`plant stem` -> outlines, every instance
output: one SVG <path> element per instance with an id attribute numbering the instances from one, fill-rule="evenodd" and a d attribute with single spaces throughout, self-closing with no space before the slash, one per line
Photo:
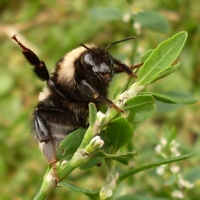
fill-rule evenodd
<path id="1" fill-rule="evenodd" d="M 35 196 L 34 200 L 45 200 L 51 193 L 56 186 L 56 184 L 55 180 L 51 179 L 51 181 L 47 182 L 46 180 L 45 182 L 45 177 L 40 190 L 36 196 Z"/>

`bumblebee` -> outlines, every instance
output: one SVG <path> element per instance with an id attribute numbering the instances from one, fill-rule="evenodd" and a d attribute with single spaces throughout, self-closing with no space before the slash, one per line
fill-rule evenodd
<path id="1" fill-rule="evenodd" d="M 43 152 L 48 164 L 52 164 L 56 181 L 58 183 L 58 179 L 56 169 L 56 150 L 63 139 L 70 133 L 79 128 L 87 128 L 88 124 L 88 103 L 93 102 L 98 109 L 100 103 L 105 104 L 121 112 L 123 111 L 106 97 L 109 84 L 115 73 L 126 72 L 131 77 L 137 77 L 132 70 L 140 66 L 141 64 L 130 67 L 115 58 L 108 52 L 108 48 L 113 45 L 128 40 L 135 38 L 131 37 L 109 44 L 106 48 L 99 48 L 92 44 L 82 44 L 77 48 L 68 53 L 56 63 L 53 73 L 49 74 L 45 62 L 39 59 L 37 55 L 33 51 L 26 47 L 19 41 L 15 35 L 11 38 L 21 47 L 24 56 L 33 67 L 33 70 L 38 78 L 46 82 L 47 85 L 39 95 L 38 103 L 32 115 L 33 135 L 38 140 L 39 145 Z"/>

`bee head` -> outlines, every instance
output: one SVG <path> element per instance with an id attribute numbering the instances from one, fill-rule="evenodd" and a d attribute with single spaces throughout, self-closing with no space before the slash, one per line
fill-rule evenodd
<path id="1" fill-rule="evenodd" d="M 115 60 L 108 51 L 107 51 L 109 47 L 113 45 L 127 40 L 133 39 L 136 37 L 131 37 L 118 41 L 114 42 L 108 45 L 105 49 L 97 48 L 94 47 L 90 48 L 82 44 L 79 44 L 88 50 L 85 54 L 83 54 L 81 61 L 82 63 L 90 73 L 93 73 L 101 82 L 108 83 L 112 80 L 114 69 Z"/>
<path id="2" fill-rule="evenodd" d="M 86 68 L 88 72 L 94 74 L 101 82 L 108 83 L 112 80 L 114 64 L 114 61 L 112 57 L 108 52 L 103 49 L 97 48 L 91 48 L 91 49 L 86 46 L 82 44 L 80 45 L 88 49 L 84 55 L 83 53 L 82 59 L 82 63 Z"/>

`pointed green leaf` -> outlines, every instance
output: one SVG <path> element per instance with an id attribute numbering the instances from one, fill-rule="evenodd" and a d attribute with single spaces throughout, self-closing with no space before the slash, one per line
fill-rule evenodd
<path id="1" fill-rule="evenodd" d="M 142 54 L 141 53 L 140 57 L 143 64 L 149 57 L 153 51 L 153 49 L 151 49 Z"/>
<path id="2" fill-rule="evenodd" d="M 97 156 L 104 157 L 102 158 L 107 158 L 115 160 L 125 165 L 128 165 L 129 164 L 129 160 L 136 156 L 137 156 L 137 152 L 129 152 L 125 154 L 108 154 L 103 151 L 99 151 L 98 153 L 97 151 Z"/>
<path id="3" fill-rule="evenodd" d="M 180 53 L 183 47 L 187 37 L 187 33 L 185 32 L 180 32 L 167 40 L 163 42 L 155 49 L 153 51 L 149 57 L 145 62 L 140 71 L 137 79 L 137 83 L 144 86 L 152 82 L 159 75 L 164 71 L 171 67 L 171 65 Z"/>
<path id="4" fill-rule="evenodd" d="M 69 160 L 73 155 L 76 151 L 77 149 L 80 145 L 82 141 L 85 134 L 85 129 L 78 129 L 68 135 L 61 143 L 60 146 L 57 151 L 57 156 L 58 160 L 63 159 Z"/>
<path id="5" fill-rule="evenodd" d="M 136 122 L 141 122 L 147 119 L 155 113 L 156 109 L 155 105 L 154 108 L 155 109 L 148 110 L 138 113 L 136 113 L 134 120 Z"/>
<path id="6" fill-rule="evenodd" d="M 131 124 L 136 121 L 142 121 L 144 120 L 153 114 L 156 110 L 155 105 L 155 101 L 152 95 L 147 94 L 141 95 L 139 95 L 127 101 L 124 107 L 123 108 L 124 110 L 128 110 L 131 111 L 128 116 L 127 119 Z"/>
<path id="7" fill-rule="evenodd" d="M 117 150 L 128 142 L 130 141 L 133 136 L 133 130 L 129 123 L 127 122 L 125 118 L 121 117 L 118 118 L 114 120 L 107 126 L 106 130 L 106 134 L 109 140 L 109 141 L 113 147 L 113 151 L 116 152 L 117 152 Z"/>
<path id="8" fill-rule="evenodd" d="M 155 106 L 154 105 L 155 101 L 153 97 L 151 96 L 153 95 L 145 94 L 143 95 L 139 95 L 127 101 L 124 107 L 122 108 L 125 110 L 129 110 L 135 113 L 146 111 L 149 110 L 147 111 L 155 110 Z"/>
<path id="9" fill-rule="evenodd" d="M 153 79 L 151 83 L 152 83 L 165 77 L 171 74 L 180 68 L 180 62 L 176 63 L 175 65 L 171 66 L 164 71 L 160 73 L 162 74 L 159 74 L 154 80 Z"/>
<path id="10" fill-rule="evenodd" d="M 196 98 L 195 97 L 188 94 L 185 94 L 177 92 L 171 92 L 169 93 L 151 93 L 152 96 L 158 101 L 164 102 L 164 103 L 181 104 L 193 104 L 198 102 L 200 100 Z"/>
<path id="11" fill-rule="evenodd" d="M 192 154 L 187 154 L 179 156 L 166 159 L 163 159 L 159 161 L 152 164 L 147 165 L 140 167 L 136 168 L 125 173 L 120 176 L 118 180 L 118 184 L 124 180 L 125 179 L 135 174 L 145 170 L 160 166 L 161 165 L 168 164 L 174 162 L 180 161 L 188 158 L 194 155 Z"/>

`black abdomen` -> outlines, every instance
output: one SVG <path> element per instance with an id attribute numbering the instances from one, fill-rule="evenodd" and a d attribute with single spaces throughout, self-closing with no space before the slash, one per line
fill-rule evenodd
<path id="1" fill-rule="evenodd" d="M 66 136 L 75 130 L 79 128 L 86 128 L 88 123 L 88 107 L 87 103 L 79 102 L 71 99 L 59 97 L 55 95 L 50 94 L 46 98 L 39 102 L 33 114 L 33 122 L 32 120 L 34 131 L 35 137 L 37 138 L 49 164 L 55 156 L 51 154 L 53 154 L 52 149 L 54 149 L 54 154 L 60 143 Z"/>

